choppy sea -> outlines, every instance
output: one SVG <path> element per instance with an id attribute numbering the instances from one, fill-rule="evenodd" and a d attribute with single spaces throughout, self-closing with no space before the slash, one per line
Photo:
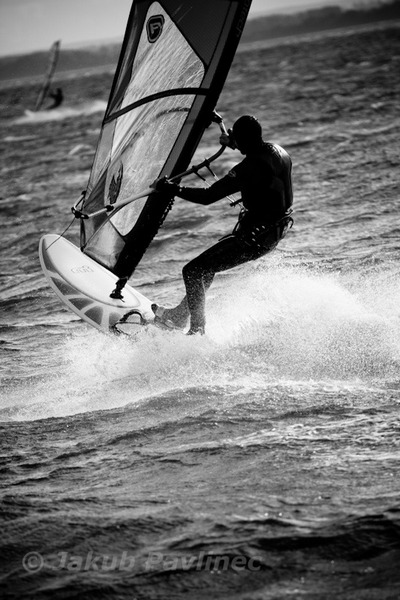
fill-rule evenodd
<path id="1" fill-rule="evenodd" d="M 70 208 L 86 185 L 112 77 L 111 72 L 57 75 L 66 99 L 61 108 L 35 115 L 24 112 L 34 105 L 38 82 L 16 80 L 0 89 L 1 162 L 0 363 L 0 469 L 1 493 L 0 586 L 2 598 L 179 599 L 279 600 L 284 599 L 398 599 L 400 595 L 400 480 L 399 476 L 400 350 L 400 293 L 399 148 L 400 40 L 398 23 L 242 46 L 236 57 L 218 107 L 229 126 L 241 113 L 257 114 L 264 126 L 265 138 L 278 142 L 290 152 L 294 163 L 295 226 L 273 254 L 218 276 L 207 299 L 207 336 L 188 336 L 151 329 L 132 339 L 104 335 L 84 324 L 62 306 L 44 280 L 36 251 L 41 234 L 62 232 L 71 222 Z M 233 228 L 239 210 L 222 201 L 211 207 L 197 207 L 179 199 L 130 283 L 153 300 L 172 305 L 184 294 L 180 271 L 186 262 Z M 218 131 L 208 129 L 196 156 L 201 159 L 218 146 Z M 227 150 L 216 167 L 219 176 L 241 158 Z M 76 224 L 65 235 L 74 242 L 79 238 Z"/>

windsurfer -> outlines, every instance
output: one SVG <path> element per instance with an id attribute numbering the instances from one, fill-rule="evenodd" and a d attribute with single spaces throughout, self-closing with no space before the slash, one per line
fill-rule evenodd
<path id="1" fill-rule="evenodd" d="M 232 233 L 224 237 L 214 245 L 184 266 L 182 272 L 187 294 L 175 308 L 170 309 L 154 304 L 155 321 L 173 328 L 185 328 L 190 315 L 190 327 L 188 334 L 205 333 L 205 294 L 214 279 L 215 274 L 263 256 L 275 248 L 293 222 L 291 216 L 293 199 L 291 174 L 292 162 L 288 153 L 277 144 L 264 141 L 262 135 L 262 128 L 256 117 L 245 115 L 237 120 L 228 134 L 222 134 L 220 140 L 223 144 L 237 149 L 246 157 L 226 175 L 208 188 L 197 188 L 183 187 L 165 178 L 158 180 L 155 189 L 194 203 L 208 205 L 236 192 L 241 192 L 242 209 L 237 223 Z"/>
<path id="2" fill-rule="evenodd" d="M 56 108 L 62 104 L 64 98 L 63 93 L 61 88 L 56 88 L 56 90 L 51 92 L 49 95 L 53 100 L 53 104 L 48 107 L 48 109 L 52 109 Z"/>

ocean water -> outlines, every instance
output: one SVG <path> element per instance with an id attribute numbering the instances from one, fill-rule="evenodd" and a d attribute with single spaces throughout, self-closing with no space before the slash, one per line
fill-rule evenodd
<path id="1" fill-rule="evenodd" d="M 265 138 L 281 143 L 293 156 L 296 224 L 272 255 L 217 276 L 207 300 L 207 335 L 202 338 L 150 329 L 131 339 L 103 335 L 83 323 L 61 305 L 41 274 L 37 251 L 40 235 L 64 231 L 71 222 L 70 208 L 86 185 L 112 75 L 93 72 L 59 80 L 66 98 L 64 107 L 38 116 L 23 112 L 33 106 L 37 87 L 28 81 L 17 82 L 0 90 L 1 166 L 0 350 L 1 354 L 0 449 L 1 496 L 0 587 L 3 598 L 199 599 L 397 599 L 400 595 L 399 411 L 400 407 L 399 148 L 400 38 L 397 24 L 250 45 L 238 51 L 218 107 L 229 126 L 242 113 L 256 114 L 264 124 Z M 211 207 L 197 207 L 179 199 L 130 283 L 151 299 L 173 305 L 182 296 L 181 268 L 186 262 L 233 228 L 239 210 L 222 201 Z M 218 130 L 208 130 L 195 158 L 207 156 L 218 145 Z M 241 158 L 228 149 L 215 167 L 219 176 Z M 77 242 L 78 227 L 73 223 L 65 236 Z"/>

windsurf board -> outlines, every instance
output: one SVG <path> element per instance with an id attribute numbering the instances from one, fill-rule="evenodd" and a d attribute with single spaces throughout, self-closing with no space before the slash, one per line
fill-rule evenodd
<path id="1" fill-rule="evenodd" d="M 85 254 L 72 243 L 63 237 L 53 234 L 47 234 L 41 238 L 39 246 L 39 253 L 41 265 L 45 276 L 51 287 L 66 306 L 86 322 L 102 332 L 132 332 L 154 321 L 154 314 L 151 308 L 152 302 L 146 297 L 128 284 L 122 290 L 122 299 L 111 298 L 110 293 L 114 290 L 118 277 Z"/>

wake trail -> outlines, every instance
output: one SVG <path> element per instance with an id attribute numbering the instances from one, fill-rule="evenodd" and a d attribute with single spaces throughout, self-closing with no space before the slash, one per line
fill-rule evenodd
<path id="1" fill-rule="evenodd" d="M 24 115 L 13 120 L 13 123 L 17 125 L 38 124 L 54 121 L 60 121 L 71 118 L 94 114 L 99 112 L 104 113 L 106 108 L 106 102 L 99 100 L 95 100 L 95 101 L 73 106 L 63 106 L 55 109 L 36 111 L 26 110 Z"/>

